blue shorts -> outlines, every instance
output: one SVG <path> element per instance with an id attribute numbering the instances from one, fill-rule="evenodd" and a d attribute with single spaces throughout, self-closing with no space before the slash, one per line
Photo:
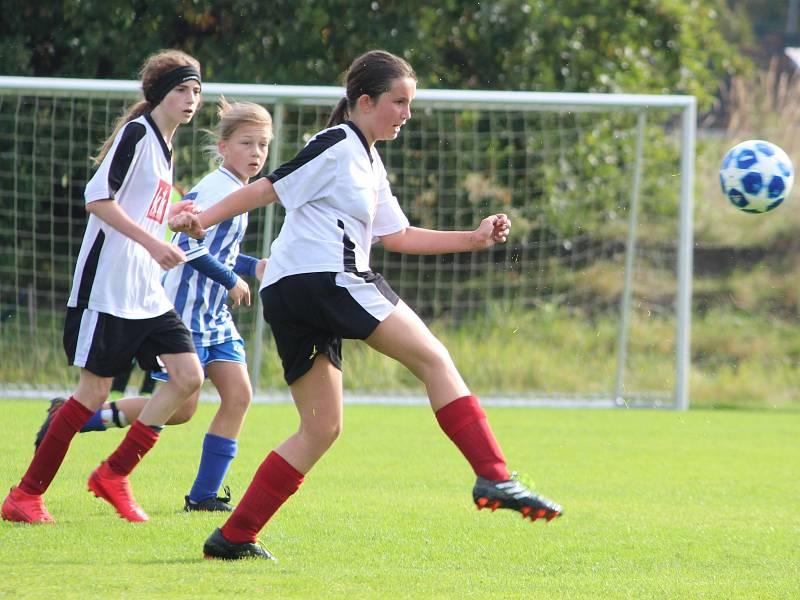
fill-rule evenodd
<path id="1" fill-rule="evenodd" d="M 240 339 L 238 340 L 233 340 L 209 346 L 204 346 L 196 347 L 196 352 L 203 368 L 208 364 L 217 361 L 240 363 L 246 366 L 246 359 L 244 342 Z M 151 378 L 161 381 L 169 381 L 169 374 L 163 371 L 151 371 Z"/>

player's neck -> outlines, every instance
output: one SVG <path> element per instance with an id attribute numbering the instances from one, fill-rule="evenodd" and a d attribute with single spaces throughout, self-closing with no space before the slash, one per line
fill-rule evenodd
<path id="1" fill-rule="evenodd" d="M 351 114 L 349 120 L 357 126 L 366 141 L 369 148 L 371 149 L 374 145 L 376 141 L 368 126 L 366 119 L 359 113 Z"/>
<path id="2" fill-rule="evenodd" d="M 175 132 L 180 124 L 181 123 L 170 118 L 164 111 L 160 110 L 161 106 L 156 106 L 156 108 L 151 111 L 151 117 L 158 128 L 166 144 L 171 148 L 172 144 L 171 143 L 175 133 Z"/>

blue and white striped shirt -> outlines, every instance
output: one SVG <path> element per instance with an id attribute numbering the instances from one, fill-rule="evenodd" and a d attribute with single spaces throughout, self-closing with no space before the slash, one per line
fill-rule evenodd
<path id="1" fill-rule="evenodd" d="M 248 214 L 244 213 L 208 229 L 204 239 L 196 240 L 184 234 L 176 234 L 172 239 L 186 254 L 188 262 L 166 272 L 162 280 L 167 295 L 172 299 L 176 310 L 192 333 L 195 345 L 205 347 L 241 338 L 226 303 L 228 293 L 225 286 L 200 272 L 188 263 L 203 256 L 209 256 L 230 272 L 235 270 L 241 242 L 248 224 Z M 220 167 L 204 177 L 183 199 L 194 200 L 196 208 L 206 209 L 244 185 L 227 169 Z"/>

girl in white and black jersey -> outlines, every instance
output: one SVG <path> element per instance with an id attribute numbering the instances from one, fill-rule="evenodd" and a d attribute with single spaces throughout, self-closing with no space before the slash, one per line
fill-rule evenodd
<path id="1" fill-rule="evenodd" d="M 285 222 L 273 245 L 260 292 L 265 319 L 269 322 L 300 419 L 300 429 L 271 452 L 258 469 L 244 497 L 226 523 L 206 540 L 204 551 L 206 557 L 232 559 L 254 556 L 272 558 L 256 541 L 257 533 L 303 481 L 304 476 L 338 437 L 342 423 L 341 338 L 362 339 L 373 348 L 405 365 L 423 383 L 439 424 L 469 462 L 477 477 L 472 496 L 478 507 L 515 509 L 530 519 L 558 517 L 562 507 L 530 491 L 512 476 L 476 396 L 472 395 L 446 349 L 419 318 L 368 265 L 371 242 L 378 239 L 388 250 L 414 254 L 437 254 L 480 250 L 506 241 L 511 223 L 505 214 L 490 215 L 473 231 L 435 231 L 410 226 L 391 190 L 375 142 L 395 139 L 411 114 L 410 107 L 416 91 L 416 76 L 406 61 L 385 51 L 371 51 L 354 60 L 347 74 L 346 95 L 333 112 L 327 129 L 315 135 L 298 155 L 266 177 L 238 191 L 199 215 L 188 214 L 177 217 L 173 225 L 201 236 L 202 228 L 259 206 L 279 201 L 286 210 Z"/>
<path id="2" fill-rule="evenodd" d="M 186 261 L 184 250 L 164 240 L 173 175 L 172 137 L 179 126 L 190 122 L 200 102 L 200 66 L 197 60 L 181 51 L 167 50 L 148 57 L 141 71 L 143 98 L 122 116 L 97 157 L 99 166 L 85 188 L 86 211 L 90 214 L 77 262 L 65 321 L 64 346 L 70 363 L 81 368 L 78 385 L 72 396 L 54 414 L 21 483 L 13 488 L 1 506 L 4 520 L 33 523 L 54 522 L 41 499 L 58 471 L 74 436 L 106 399 L 114 377 L 137 359 L 142 369 L 153 370 L 164 364 L 171 378 L 151 397 L 117 449 L 89 476 L 88 487 L 95 495 L 111 503 L 123 519 L 145 522 L 149 517 L 133 499 L 127 476 L 156 442 L 162 428 L 174 411 L 199 389 L 204 377 L 190 334 L 173 307 L 160 282 L 161 272 Z M 180 203 L 173 211 L 192 210 L 191 203 Z"/>
<path id="3" fill-rule="evenodd" d="M 186 263 L 165 272 L 161 280 L 177 312 L 190 331 L 202 366 L 220 395 L 220 404 L 203 441 L 197 476 L 184 502 L 185 511 L 232 511 L 229 487 L 221 498 L 218 494 L 228 469 L 238 450 L 237 440 L 252 398 L 252 391 L 248 376 L 244 343 L 226 303 L 229 297 L 234 305 L 250 304 L 250 288 L 242 277 L 262 278 L 267 260 L 242 254 L 239 249 L 248 224 L 248 216 L 246 212 L 209 229 L 203 240 L 196 240 L 180 232 L 173 237 L 173 242 L 186 253 Z M 201 179 L 183 198 L 192 201 L 196 209 L 208 208 L 232 192 L 242 187 L 263 170 L 272 136 L 272 120 L 268 110 L 252 102 L 228 103 L 223 97 L 219 104 L 217 125 L 210 135 L 213 142 L 207 148 L 221 164 Z M 131 397 L 104 404 L 84 426 L 82 431 L 104 431 L 111 426 L 124 427 L 135 421 L 148 399 L 143 397 Z M 199 390 L 169 418 L 167 425 L 183 424 L 192 417 L 197 407 Z M 171 376 L 162 371 L 154 371 L 151 377 L 166 382 Z"/>

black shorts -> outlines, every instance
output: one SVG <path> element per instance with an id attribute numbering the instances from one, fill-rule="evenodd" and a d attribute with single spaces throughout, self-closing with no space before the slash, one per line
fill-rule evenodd
<path id="1" fill-rule="evenodd" d="M 387 318 L 399 301 L 399 297 L 379 274 L 367 273 L 312 273 L 287 276 L 261 290 L 264 318 L 270 325 L 282 363 L 286 382 L 291 384 L 310 369 L 317 354 L 326 354 L 334 366 L 341 370 L 342 358 L 342 339 L 366 339 L 382 321 Z"/>
<path id="2" fill-rule="evenodd" d="M 69 364 L 85 368 L 96 375 L 104 377 L 113 377 L 127 370 L 135 357 L 143 371 L 161 370 L 157 357 L 163 354 L 194 353 L 195 347 L 190 333 L 174 309 L 160 316 L 146 319 L 127 319 L 84 308 L 68 308 L 65 323 L 63 341 Z"/>

